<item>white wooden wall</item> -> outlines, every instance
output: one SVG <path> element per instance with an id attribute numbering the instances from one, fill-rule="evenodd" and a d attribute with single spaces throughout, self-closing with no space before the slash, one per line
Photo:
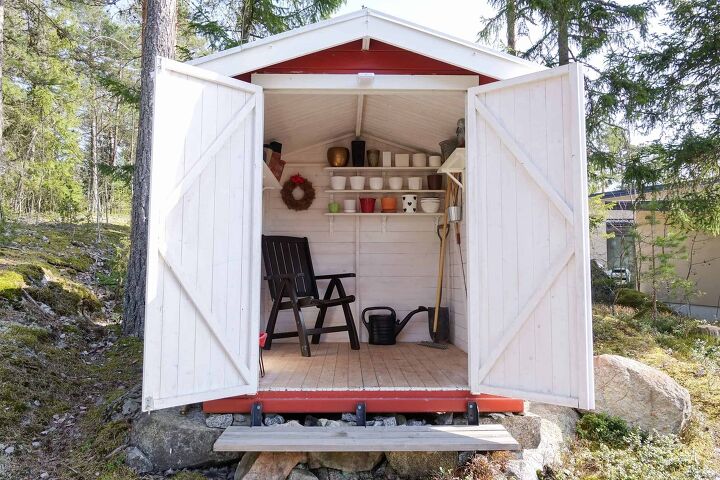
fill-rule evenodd
<path id="1" fill-rule="evenodd" d="M 350 146 L 350 139 L 282 157 L 289 163 L 285 167 L 283 180 L 298 172 L 313 182 L 317 195 L 310 209 L 302 212 L 290 211 L 283 203 L 277 190 L 266 190 L 264 200 L 264 234 L 308 236 L 316 274 L 356 272 L 357 279 L 343 279 L 347 292 L 356 295 L 354 314 L 361 340 L 367 341 L 367 330 L 360 323 L 360 313 L 365 307 L 386 305 L 395 309 L 400 319 L 420 305 L 429 306 L 434 305 L 439 249 L 439 240 L 435 232 L 435 219 L 431 217 L 387 218 L 386 231 L 382 231 L 381 217 L 334 217 L 332 231 L 326 212 L 331 197 L 323 191 L 329 188 L 330 174 L 320 166 L 302 167 L 302 163 L 326 163 L 326 150 L 331 146 Z M 399 342 L 428 340 L 427 313 L 416 314 L 398 338 Z M 296 329 L 289 312 L 281 312 L 276 331 L 288 331 Z M 263 285 L 263 309 L 261 329 L 265 327 L 271 304 L 267 286 Z M 339 325 L 343 323 L 342 308 L 328 310 L 326 325 Z M 366 147 L 403 153 L 399 148 L 367 140 Z M 323 341 L 349 341 L 346 332 L 323 335 Z M 305 321 L 312 326 L 316 315 L 316 309 L 304 309 Z M 341 203 L 344 198 L 354 198 L 354 195 L 335 195 L 335 200 Z M 326 281 L 320 284 L 321 294 L 326 285 Z M 378 198 L 385 194 L 372 194 Z M 286 339 L 291 343 L 297 339 Z"/>
<path id="2" fill-rule="evenodd" d="M 462 256 L 456 241 L 455 232 L 455 226 L 454 224 L 448 237 L 448 262 L 446 276 L 446 281 L 449 289 L 447 297 L 450 310 L 451 326 L 451 340 L 454 345 L 468 353 L 468 329 L 466 311 L 466 295 L 461 262 L 461 257 L 467 273 L 467 245 L 469 240 L 467 234 L 467 225 L 464 221 L 460 223 Z M 464 210 L 464 197 L 463 199 L 463 208 Z"/>

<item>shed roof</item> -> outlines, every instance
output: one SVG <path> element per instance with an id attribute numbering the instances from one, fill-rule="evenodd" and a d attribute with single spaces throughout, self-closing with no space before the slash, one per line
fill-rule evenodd
<path id="1" fill-rule="evenodd" d="M 511 78 L 546 69 L 541 65 L 433 30 L 371 9 L 364 8 L 358 11 L 268 37 L 193 60 L 188 63 L 230 76 L 237 76 L 306 55 L 358 40 L 369 39 L 378 41 L 495 79 Z"/>

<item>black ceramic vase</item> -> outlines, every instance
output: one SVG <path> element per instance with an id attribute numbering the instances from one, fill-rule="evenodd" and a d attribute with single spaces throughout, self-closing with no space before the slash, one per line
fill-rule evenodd
<path id="1" fill-rule="evenodd" d="M 365 149 L 365 141 L 361 140 L 355 140 L 351 142 L 352 159 L 352 163 L 354 167 L 364 167 Z"/>

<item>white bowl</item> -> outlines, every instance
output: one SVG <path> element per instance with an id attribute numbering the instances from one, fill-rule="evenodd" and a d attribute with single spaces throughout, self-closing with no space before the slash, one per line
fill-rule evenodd
<path id="1" fill-rule="evenodd" d="M 330 178 L 331 188 L 334 190 L 344 190 L 346 186 L 347 177 L 341 176 L 333 176 Z"/>
<path id="2" fill-rule="evenodd" d="M 381 190 L 383 187 L 383 177 L 373 177 L 369 178 L 369 183 L 370 189 L 375 190 Z"/>
<path id="3" fill-rule="evenodd" d="M 409 167 L 410 161 L 410 155 L 408 154 L 401 154 L 397 153 L 396 155 L 395 153 L 395 167 Z"/>
<path id="4" fill-rule="evenodd" d="M 422 211 L 426 213 L 437 213 L 439 210 L 439 206 L 440 208 L 439 202 L 426 202 L 422 200 L 421 201 L 420 203 Z"/>
<path id="5" fill-rule="evenodd" d="M 365 177 L 363 176 L 352 176 L 348 178 L 350 179 L 350 185 L 352 190 L 363 190 L 365 186 Z"/>
<path id="6" fill-rule="evenodd" d="M 412 156 L 412 166 L 415 167 L 426 167 L 427 165 L 427 155 L 424 153 L 414 153 Z"/>
<path id="7" fill-rule="evenodd" d="M 409 177 L 408 180 L 408 188 L 411 190 L 421 190 L 422 188 L 422 177 Z"/>
<path id="8" fill-rule="evenodd" d="M 442 161 L 441 156 L 436 155 L 432 155 L 430 156 L 429 157 L 429 166 L 432 167 L 439 167 L 442 165 Z"/>
<path id="9" fill-rule="evenodd" d="M 403 177 L 391 177 L 388 179 L 389 187 L 392 190 L 398 190 L 402 189 L 403 183 Z"/>

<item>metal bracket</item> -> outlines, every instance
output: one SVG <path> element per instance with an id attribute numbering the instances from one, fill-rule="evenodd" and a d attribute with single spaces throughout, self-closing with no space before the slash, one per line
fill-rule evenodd
<path id="1" fill-rule="evenodd" d="M 479 416 L 477 404 L 475 401 L 469 401 L 467 405 L 467 417 L 468 425 L 475 425 L 475 426 L 479 425 Z"/>
<path id="2" fill-rule="evenodd" d="M 262 406 L 260 402 L 256 402 L 252 404 L 251 417 L 251 427 L 255 427 L 262 426 Z"/>
<path id="3" fill-rule="evenodd" d="M 366 406 L 364 402 L 359 402 L 356 406 L 356 415 L 357 421 L 356 419 L 357 426 L 366 426 Z"/>

